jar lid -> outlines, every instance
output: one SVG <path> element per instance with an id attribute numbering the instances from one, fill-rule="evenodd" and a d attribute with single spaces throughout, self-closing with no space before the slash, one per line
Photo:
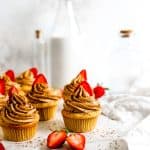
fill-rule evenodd
<path id="1" fill-rule="evenodd" d="M 130 29 L 123 29 L 121 30 L 120 31 L 120 36 L 124 38 L 126 38 L 130 37 L 132 32 L 134 31 Z"/>
<path id="2" fill-rule="evenodd" d="M 35 36 L 38 40 L 39 39 L 41 34 L 41 30 L 35 30 Z"/>

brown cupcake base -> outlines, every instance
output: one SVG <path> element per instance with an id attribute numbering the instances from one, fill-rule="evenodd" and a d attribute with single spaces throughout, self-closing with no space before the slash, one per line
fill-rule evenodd
<path id="1" fill-rule="evenodd" d="M 57 106 L 52 106 L 54 107 L 41 108 L 37 108 L 37 110 L 40 116 L 40 121 L 46 121 L 52 119 L 55 115 L 56 109 L 57 111 Z"/>
<path id="2" fill-rule="evenodd" d="M 17 142 L 29 140 L 34 137 L 35 134 L 37 129 L 39 119 L 39 115 L 37 115 L 34 122 L 25 124 L 18 125 L 8 124 L 3 121 L 1 117 L 0 123 L 1 129 L 2 127 L 3 134 L 5 139 L 11 141 L 15 141 Z"/>
<path id="3" fill-rule="evenodd" d="M 4 134 L 4 138 L 10 141 L 16 141 L 16 142 L 29 140 L 29 139 L 33 138 L 36 132 L 37 128 L 37 124 L 34 124 L 33 126 L 25 128 L 18 128 L 16 129 L 15 127 L 11 127 L 10 125 L 10 127 L 2 126 L 3 134 Z"/>
<path id="4" fill-rule="evenodd" d="M 68 112 L 64 110 L 62 110 L 62 114 L 66 128 L 71 131 L 76 132 L 88 132 L 94 129 L 96 125 L 98 117 L 100 113 L 100 111 L 95 111 L 87 114 L 81 113 L 74 113 Z"/>
<path id="5" fill-rule="evenodd" d="M 43 103 L 33 104 L 33 105 L 37 110 L 39 114 L 40 118 L 40 121 L 46 121 L 51 119 L 54 118 L 55 114 L 57 109 L 58 101 L 53 101 L 49 103 Z"/>

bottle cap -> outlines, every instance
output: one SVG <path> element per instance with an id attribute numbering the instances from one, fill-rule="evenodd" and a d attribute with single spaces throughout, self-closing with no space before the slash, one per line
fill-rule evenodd
<path id="1" fill-rule="evenodd" d="M 120 35 L 122 38 L 126 38 L 130 37 L 132 32 L 134 31 L 130 29 L 123 29 L 121 30 L 120 31 Z"/>
<path id="2" fill-rule="evenodd" d="M 38 40 L 39 39 L 41 34 L 41 30 L 35 30 L 35 36 Z"/>

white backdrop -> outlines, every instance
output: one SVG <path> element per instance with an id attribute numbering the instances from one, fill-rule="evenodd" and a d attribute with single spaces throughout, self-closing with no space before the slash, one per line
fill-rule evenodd
<path id="1" fill-rule="evenodd" d="M 73 0 L 74 4 L 75 12 L 82 32 L 84 36 L 84 40 L 81 41 L 80 46 L 75 44 L 74 48 L 72 60 L 72 76 L 78 72 L 82 68 L 86 68 L 89 75 L 89 79 L 93 86 L 98 82 L 102 82 L 105 86 L 113 88 L 120 89 L 123 84 L 130 84 L 127 82 L 118 82 L 115 87 L 115 82 L 111 77 L 110 71 L 112 68 L 109 61 L 109 55 L 113 50 L 117 48 L 120 43 L 118 33 L 120 29 L 125 28 L 129 28 L 133 29 L 134 33 L 134 39 L 133 48 L 138 54 L 134 56 L 141 59 L 135 67 L 141 65 L 140 72 L 137 76 L 135 82 L 132 83 L 132 88 L 134 84 L 135 85 L 144 87 L 148 87 L 150 84 L 148 79 L 150 70 L 149 54 L 150 46 L 149 42 L 150 28 L 149 30 L 150 22 L 150 10 L 149 8 L 150 4 L 149 0 L 80 0 Z M 47 41 L 50 37 L 51 27 L 54 20 L 55 13 L 57 5 L 56 0 L 9 0 L 0 0 L 0 64 L 6 68 L 12 68 L 19 72 L 24 68 L 25 69 L 31 66 L 31 60 L 32 42 L 34 34 L 34 30 L 38 28 L 42 29 L 44 37 Z M 120 56 L 120 61 L 125 56 Z M 128 77 L 130 78 L 130 74 Z"/>

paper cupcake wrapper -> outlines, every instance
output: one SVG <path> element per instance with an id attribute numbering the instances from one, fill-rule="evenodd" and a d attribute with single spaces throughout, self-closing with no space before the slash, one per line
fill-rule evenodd
<path id="1" fill-rule="evenodd" d="M 38 112 L 40 116 L 40 121 L 46 121 L 51 119 L 54 118 L 57 108 L 57 105 L 54 105 L 54 106 L 43 108 L 37 108 Z"/>
<path id="2" fill-rule="evenodd" d="M 65 125 L 68 130 L 75 132 L 87 132 L 93 130 L 95 127 L 97 122 L 98 116 L 91 118 L 87 119 L 89 118 L 83 119 L 69 118 L 65 116 L 63 116 L 64 122 Z"/>
<path id="3" fill-rule="evenodd" d="M 6 140 L 19 142 L 20 141 L 25 141 L 30 139 L 33 138 L 34 134 L 35 135 L 37 129 L 37 125 L 38 123 L 34 124 L 32 126 L 26 127 L 22 127 L 18 128 L 10 126 L 2 126 L 2 130 L 3 130 L 4 137 Z"/>

